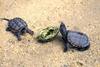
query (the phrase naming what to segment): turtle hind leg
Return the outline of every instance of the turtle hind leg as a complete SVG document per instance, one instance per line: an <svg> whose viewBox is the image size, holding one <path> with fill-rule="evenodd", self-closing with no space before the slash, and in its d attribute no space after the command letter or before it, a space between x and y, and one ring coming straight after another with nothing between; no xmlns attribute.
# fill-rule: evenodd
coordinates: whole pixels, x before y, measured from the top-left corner
<svg viewBox="0 0 100 67"><path fill-rule="evenodd" d="M33 31L27 28L26 32L27 30L27 34L28 32L31 36L32 35L35 33Z"/></svg>
<svg viewBox="0 0 100 67"><path fill-rule="evenodd" d="M66 39L62 37L62 38L64 42L64 48L63 52L67 52L69 49L69 44Z"/></svg>
<svg viewBox="0 0 100 67"><path fill-rule="evenodd" d="M12 28L8 27L7 26L6 31L11 31L11 29Z"/></svg>
<svg viewBox="0 0 100 67"><path fill-rule="evenodd" d="M87 45L89 46L78 48L75 49L79 51L84 51L89 49L90 45Z"/></svg>
<svg viewBox="0 0 100 67"><path fill-rule="evenodd" d="M15 35L17 37L18 41L21 41L21 37L19 32L16 32Z"/></svg>

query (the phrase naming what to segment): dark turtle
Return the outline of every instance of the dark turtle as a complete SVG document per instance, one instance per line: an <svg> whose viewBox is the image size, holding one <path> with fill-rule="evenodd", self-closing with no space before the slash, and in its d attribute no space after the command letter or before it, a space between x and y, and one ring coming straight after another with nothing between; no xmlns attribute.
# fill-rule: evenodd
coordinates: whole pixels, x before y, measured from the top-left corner
<svg viewBox="0 0 100 67"><path fill-rule="evenodd" d="M88 37L86 34L79 32L67 30L64 23L61 23L60 28L60 33L62 34L62 38L65 44L64 45L64 52L66 52L67 51L69 46L76 49L80 51L83 51L89 48L90 44Z"/></svg>
<svg viewBox="0 0 100 67"><path fill-rule="evenodd" d="M21 40L21 36L19 35L23 35L25 33L30 33L28 34L33 35L33 31L28 28L28 26L24 20L18 17L11 19L2 18L2 20L4 20L8 21L8 28L7 26L6 31L10 31L11 32L16 36L19 41Z"/></svg>

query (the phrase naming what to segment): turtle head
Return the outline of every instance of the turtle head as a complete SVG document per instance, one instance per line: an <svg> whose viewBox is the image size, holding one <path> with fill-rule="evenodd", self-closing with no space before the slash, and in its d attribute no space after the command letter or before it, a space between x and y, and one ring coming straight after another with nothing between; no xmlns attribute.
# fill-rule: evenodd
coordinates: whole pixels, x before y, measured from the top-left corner
<svg viewBox="0 0 100 67"><path fill-rule="evenodd" d="M62 22L61 21L60 28L61 29L59 29L62 36L65 37L66 36L68 31L67 30L65 24Z"/></svg>

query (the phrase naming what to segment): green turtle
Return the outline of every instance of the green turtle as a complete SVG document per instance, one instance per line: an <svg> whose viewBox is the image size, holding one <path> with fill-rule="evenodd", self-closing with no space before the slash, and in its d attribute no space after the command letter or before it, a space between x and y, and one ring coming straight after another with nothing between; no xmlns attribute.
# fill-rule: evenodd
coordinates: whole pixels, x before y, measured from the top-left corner
<svg viewBox="0 0 100 67"><path fill-rule="evenodd" d="M49 27L48 27L40 31L39 35L37 37L38 41L42 42L46 42L50 41L56 37L59 31L60 30L56 27L51 27L53 26Z"/></svg>

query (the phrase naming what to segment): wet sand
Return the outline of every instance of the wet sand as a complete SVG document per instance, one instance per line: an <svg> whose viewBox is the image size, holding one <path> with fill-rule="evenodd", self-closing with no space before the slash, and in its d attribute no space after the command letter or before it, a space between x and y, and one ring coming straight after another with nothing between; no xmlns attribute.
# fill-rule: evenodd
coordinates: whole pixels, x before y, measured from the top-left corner
<svg viewBox="0 0 100 67"><path fill-rule="evenodd" d="M18 42L16 38L10 32L6 32L5 30L7 26L7 22L5 21L0 21L0 67L100 67L100 0L0 0L0 18L4 17L10 19L16 17L20 17L24 19L27 23L30 29L32 29L35 33L33 37L28 34L22 36L22 41ZM71 30L80 31L85 33L89 36L91 47L90 45L90 49L82 52L74 50L72 50L72 49L65 53L63 51L63 44L61 40L60 34L59 32L59 36L54 40L50 42L44 44L40 43L38 43L36 39L35 39L40 30L49 26L58 26L59 28L60 22L61 21L62 21L66 24L67 28Z"/></svg>

